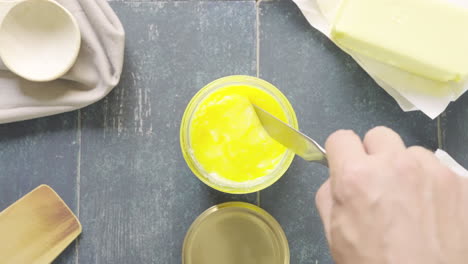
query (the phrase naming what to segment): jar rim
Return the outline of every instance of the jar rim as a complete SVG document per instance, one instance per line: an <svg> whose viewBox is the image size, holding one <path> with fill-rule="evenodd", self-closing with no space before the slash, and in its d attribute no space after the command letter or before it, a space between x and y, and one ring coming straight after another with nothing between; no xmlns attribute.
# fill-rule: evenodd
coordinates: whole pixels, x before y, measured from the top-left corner
<svg viewBox="0 0 468 264"><path fill-rule="evenodd" d="M200 103L208 96L217 90L236 85L247 85L262 90L272 96L280 105L287 118L287 123L298 130L298 124L295 112L289 101L286 97L280 90L270 83L264 80L255 77L242 75L234 75L220 78L208 84L199 90L192 98L188 104L182 118L180 129L180 142L182 153L187 164L193 173L203 182L212 188L223 192L235 194L242 194L251 193L262 190L270 186L282 177L291 164L295 154L287 149L281 161L272 172L265 176L261 177L259 181L255 182L251 181L235 186L224 185L216 183L209 179L208 174L200 165L196 160L191 150L190 139L190 127L192 118Z"/></svg>
<svg viewBox="0 0 468 264"><path fill-rule="evenodd" d="M279 251L279 256L278 261L284 264L290 264L290 256L289 243L282 227L273 216L263 209L255 205L244 202L227 202L210 207L198 216L189 228L184 239L182 250L182 264L188 264L192 263L191 249L194 245L196 238L195 238L200 229L205 222L216 216L216 214L221 215L225 215L234 212L242 215L242 217L249 216L254 218L264 224L267 228L272 237L274 237L275 243Z"/></svg>

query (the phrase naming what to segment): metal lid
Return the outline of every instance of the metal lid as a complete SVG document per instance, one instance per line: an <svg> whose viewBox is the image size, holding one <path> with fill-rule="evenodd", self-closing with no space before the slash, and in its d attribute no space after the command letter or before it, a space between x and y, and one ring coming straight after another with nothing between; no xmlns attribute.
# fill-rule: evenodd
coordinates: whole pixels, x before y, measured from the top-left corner
<svg viewBox="0 0 468 264"><path fill-rule="evenodd" d="M182 256L182 264L289 264L290 258L288 243L285 235L280 225L272 216L262 209L254 205L241 202L230 202L211 207L199 216L192 225L188 231L184 241Z"/></svg>

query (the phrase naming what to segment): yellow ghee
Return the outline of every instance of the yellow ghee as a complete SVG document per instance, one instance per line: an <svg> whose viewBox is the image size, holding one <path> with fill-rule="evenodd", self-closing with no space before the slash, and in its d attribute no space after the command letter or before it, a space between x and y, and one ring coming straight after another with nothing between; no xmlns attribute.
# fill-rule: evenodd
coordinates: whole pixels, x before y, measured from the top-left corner
<svg viewBox="0 0 468 264"><path fill-rule="evenodd" d="M278 118L286 122L287 118L281 106L271 94L257 88L245 85L237 85L223 88L215 91L206 97L198 106L195 111L191 122L189 131L192 153L199 164L208 174L236 182L244 182L257 179L267 175L278 166L287 149L272 139L263 128L253 108L251 103L258 105Z"/></svg>

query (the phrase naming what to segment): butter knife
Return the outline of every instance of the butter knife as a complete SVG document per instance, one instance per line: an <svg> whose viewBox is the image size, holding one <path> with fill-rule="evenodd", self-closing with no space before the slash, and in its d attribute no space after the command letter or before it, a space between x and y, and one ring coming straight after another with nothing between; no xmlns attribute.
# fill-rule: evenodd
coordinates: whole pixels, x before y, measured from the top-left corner
<svg viewBox="0 0 468 264"><path fill-rule="evenodd" d="M328 162L324 148L320 146L317 142L289 125L283 122L261 108L253 104L253 106L261 123L269 135L275 140L305 160L311 162L316 162L328 167Z"/></svg>

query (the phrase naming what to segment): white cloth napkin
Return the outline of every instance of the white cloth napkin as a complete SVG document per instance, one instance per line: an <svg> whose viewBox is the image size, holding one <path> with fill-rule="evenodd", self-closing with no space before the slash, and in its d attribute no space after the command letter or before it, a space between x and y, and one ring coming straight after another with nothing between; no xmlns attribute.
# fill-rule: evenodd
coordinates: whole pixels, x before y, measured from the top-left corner
<svg viewBox="0 0 468 264"><path fill-rule="evenodd" d="M0 61L0 123L4 123L51 115L84 107L101 99L106 95L118 84L123 66L124 44L124 30L119 20L109 5L106 0L56 0L74 15L79 25L82 36L82 42L80 51L77 61L70 71L59 80L43 83L36 83L25 80L13 74Z"/></svg>
<svg viewBox="0 0 468 264"><path fill-rule="evenodd" d="M468 90L468 81L464 83L444 83L431 80L421 77L415 75L386 64L379 62L367 57L345 50L349 54L353 57L360 66L389 94L393 97L404 111L420 110L428 116L434 119L444 111L450 102L457 100L462 94ZM301 10L308 21L311 25L324 34L330 37L331 25L341 1L342 0L293 0ZM468 0L444 0L452 3L460 5L460 8L468 8Z"/></svg>

